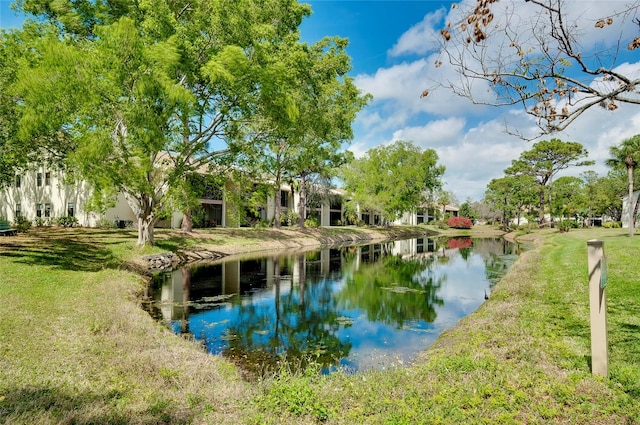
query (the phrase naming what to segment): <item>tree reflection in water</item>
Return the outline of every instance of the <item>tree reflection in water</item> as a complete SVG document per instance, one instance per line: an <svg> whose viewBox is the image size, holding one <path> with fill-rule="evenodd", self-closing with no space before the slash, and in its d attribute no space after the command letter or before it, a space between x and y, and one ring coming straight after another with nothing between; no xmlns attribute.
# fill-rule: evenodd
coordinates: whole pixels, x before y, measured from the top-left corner
<svg viewBox="0 0 640 425"><path fill-rule="evenodd" d="M210 352L223 355L239 363L248 374L260 376L273 373L283 366L292 369L305 369L311 362L329 370L343 366L356 370L365 367L374 350L408 358L432 343L443 330L484 302L484 295L495 280L505 272L515 257L514 246L497 239L484 240L464 238L444 240L419 239L311 252L224 262L175 271L159 278L151 293L157 304L149 310L179 333L189 332L204 343Z"/></svg>

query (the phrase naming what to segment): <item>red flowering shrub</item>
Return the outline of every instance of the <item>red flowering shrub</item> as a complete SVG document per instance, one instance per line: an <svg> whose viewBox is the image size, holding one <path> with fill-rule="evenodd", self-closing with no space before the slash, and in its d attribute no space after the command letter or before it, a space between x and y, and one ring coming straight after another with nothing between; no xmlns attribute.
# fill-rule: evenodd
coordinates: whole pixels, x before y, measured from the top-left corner
<svg viewBox="0 0 640 425"><path fill-rule="evenodd" d="M447 248L451 249L468 248L472 246L473 244L472 239L468 237L464 237L466 238L452 238L447 241Z"/></svg>
<svg viewBox="0 0 640 425"><path fill-rule="evenodd" d="M471 220L469 218L465 217L450 217L447 221L447 225L452 228L461 229L469 229L471 228L473 224Z"/></svg>

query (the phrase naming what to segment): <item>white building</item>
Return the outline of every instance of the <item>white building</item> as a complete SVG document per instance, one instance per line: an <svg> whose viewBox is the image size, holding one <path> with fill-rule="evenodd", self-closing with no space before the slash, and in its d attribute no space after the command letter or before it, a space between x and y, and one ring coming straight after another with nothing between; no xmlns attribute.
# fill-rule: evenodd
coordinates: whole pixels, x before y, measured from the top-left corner
<svg viewBox="0 0 640 425"><path fill-rule="evenodd" d="M39 222L45 225L53 224L62 217L74 217L82 227L94 227L102 220L123 227L137 224L136 218L122 194L118 195L115 205L102 214L89 210L89 204L91 193L91 186L85 181L70 183L66 182L61 171L43 166L17 174L11 184L0 190L0 217L12 222L19 216L23 216L35 223ZM198 218L194 217L194 224L199 227L211 227L215 226L232 227L250 223L231 216L235 214L246 214L245 210L239 213L225 194L228 190L234 190L230 181L224 189L215 190L201 199L202 212ZM342 214L342 191L332 190L330 199L323 202L321 206L307 211L307 217L315 216L322 227L341 224ZM291 187L284 185L281 190L281 215L290 210L298 212L299 194L292 191ZM180 228L184 214L175 211L169 219L158 222L157 227ZM272 220L275 214L275 197L270 197L261 212L259 219Z"/></svg>
<svg viewBox="0 0 640 425"><path fill-rule="evenodd" d="M117 221L128 222L134 221L134 216L123 196L119 196L114 207L109 209L102 215L88 210L87 206L91 193L89 185L85 182L69 184L64 181L62 172L45 166L40 166L34 169L16 175L12 183L0 191L0 216L12 222L19 216L23 216L33 221L41 221L45 224L54 223L56 219L63 217L76 217L80 226L94 227L102 217L111 222Z"/></svg>
<svg viewBox="0 0 640 425"><path fill-rule="evenodd" d="M90 210L91 185L83 181L70 183L66 182L61 171L41 165L36 168L16 175L13 183L0 190L0 217L12 222L19 216L24 216L35 224L56 224L56 220L62 217L74 217L82 227L95 227L100 221L114 223L120 227L137 225L137 220L122 194L118 195L115 205L101 214ZM200 198L201 208L197 217L192 217L195 227L232 227L255 224L256 220L272 220L275 215L275 197L270 196L257 217L243 217L248 214L243 207L236 207L226 193L235 189L230 181L222 188L212 188L210 193ZM321 226L335 226L345 224L344 211L345 192L339 189L330 189L319 206L307 209L306 218L315 217ZM284 184L281 188L281 217L290 211L297 212L300 199L299 192ZM405 214L395 223L415 225L433 220L435 215L433 209L424 209ZM382 215L378 212L358 209L358 222L368 225L382 225ZM175 211L170 218L157 223L157 227L180 228L184 214ZM446 206L446 212L456 216L458 208Z"/></svg>
<svg viewBox="0 0 640 425"><path fill-rule="evenodd" d="M634 191L633 194L632 202L630 205L628 198L628 194L622 198L622 215L621 219L623 228L629 228L629 209L634 208L638 200L639 194L640 196L640 191ZM636 216L636 224L639 222ZM638 212L640 213L640 208Z"/></svg>

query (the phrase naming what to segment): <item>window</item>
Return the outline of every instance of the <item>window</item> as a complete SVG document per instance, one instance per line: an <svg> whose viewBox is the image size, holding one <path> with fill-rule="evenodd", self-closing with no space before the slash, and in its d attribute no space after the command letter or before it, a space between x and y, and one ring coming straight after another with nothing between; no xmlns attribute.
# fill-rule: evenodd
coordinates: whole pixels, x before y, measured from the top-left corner
<svg viewBox="0 0 640 425"><path fill-rule="evenodd" d="M37 203L36 206L36 216L38 217L42 217L42 205L41 203Z"/></svg>
<svg viewBox="0 0 640 425"><path fill-rule="evenodd" d="M283 191L281 191L281 207L288 207L289 205L289 192Z"/></svg>
<svg viewBox="0 0 640 425"><path fill-rule="evenodd" d="M38 172L40 173L37 173L37 186L40 187L42 186L42 173Z"/></svg>
<svg viewBox="0 0 640 425"><path fill-rule="evenodd" d="M45 217L51 217L51 204L47 203L45 203L45 210L44 208Z"/></svg>
<svg viewBox="0 0 640 425"><path fill-rule="evenodd" d="M51 174L50 172L46 172L45 175L45 185L48 186L51 184Z"/></svg>
<svg viewBox="0 0 640 425"><path fill-rule="evenodd" d="M16 218L21 216L21 204L19 203L17 203L15 207L15 216Z"/></svg>
<svg viewBox="0 0 640 425"><path fill-rule="evenodd" d="M67 210L67 215L70 217L74 217L75 208L75 204L73 203L68 203Z"/></svg>
<svg viewBox="0 0 640 425"><path fill-rule="evenodd" d="M20 188L21 186L21 177L20 175L16 175L15 178L15 186L16 188Z"/></svg>

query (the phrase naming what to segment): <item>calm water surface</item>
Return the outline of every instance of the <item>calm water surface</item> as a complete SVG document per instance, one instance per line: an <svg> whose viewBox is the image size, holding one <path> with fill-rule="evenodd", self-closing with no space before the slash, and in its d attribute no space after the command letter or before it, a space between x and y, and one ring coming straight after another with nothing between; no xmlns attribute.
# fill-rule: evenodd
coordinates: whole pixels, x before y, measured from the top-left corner
<svg viewBox="0 0 640 425"><path fill-rule="evenodd" d="M178 333L191 335L205 344L209 352L231 358L248 371L260 374L277 367L283 360L296 367L305 367L310 361L321 364L326 372L340 368L352 372L372 368L383 368L406 364L436 340L441 333L481 305L490 294L492 285L501 278L516 258L518 247L502 239L438 238L421 238L408 240L339 248L327 248L320 251L249 258L196 266L158 275L150 289L152 315Z"/></svg>

